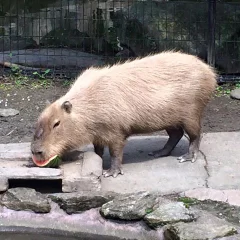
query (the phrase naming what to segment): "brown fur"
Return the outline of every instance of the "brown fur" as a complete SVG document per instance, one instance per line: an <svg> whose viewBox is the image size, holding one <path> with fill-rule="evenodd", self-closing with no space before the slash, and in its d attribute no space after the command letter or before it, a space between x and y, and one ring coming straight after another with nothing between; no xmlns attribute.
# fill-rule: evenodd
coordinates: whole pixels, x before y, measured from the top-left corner
<svg viewBox="0 0 240 240"><path fill-rule="evenodd" d="M42 152L38 159L48 158L56 154L62 154L66 151L90 143L95 143L95 151L102 155L103 146L109 146L112 157L121 164L121 157L126 138L133 134L140 133L148 133L166 129L171 137L177 135L181 138L182 130L186 131L190 138L194 139L200 135L201 121L204 108L209 101L216 86L216 73L213 69L195 56L172 51L148 56L144 58L125 63L99 69L92 67L81 74L67 93L45 109L38 119L36 131L32 146L33 153ZM66 100L70 102L72 106L69 113L61 107ZM53 129L53 124L60 120L60 125Z"/></svg>

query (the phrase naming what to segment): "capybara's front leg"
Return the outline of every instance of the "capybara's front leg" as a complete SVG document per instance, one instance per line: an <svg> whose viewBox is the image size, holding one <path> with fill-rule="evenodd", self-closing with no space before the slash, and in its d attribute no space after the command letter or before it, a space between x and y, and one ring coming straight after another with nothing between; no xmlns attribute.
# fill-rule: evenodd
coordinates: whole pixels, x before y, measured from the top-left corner
<svg viewBox="0 0 240 240"><path fill-rule="evenodd" d="M124 175L123 174L122 166L123 150L124 146L124 142L114 142L116 143L112 144L109 146L109 150L111 158L111 165L110 169L106 170L103 174L105 178L106 177L112 176L115 178L120 174Z"/></svg>
<svg viewBox="0 0 240 240"><path fill-rule="evenodd" d="M99 155L102 159L104 152L104 146L98 145L99 144L94 144L94 150L97 155Z"/></svg>

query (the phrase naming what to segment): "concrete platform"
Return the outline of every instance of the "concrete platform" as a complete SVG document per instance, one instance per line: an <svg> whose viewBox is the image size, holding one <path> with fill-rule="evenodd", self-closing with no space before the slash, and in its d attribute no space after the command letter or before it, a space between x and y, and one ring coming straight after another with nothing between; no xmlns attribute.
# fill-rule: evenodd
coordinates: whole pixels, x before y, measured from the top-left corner
<svg viewBox="0 0 240 240"><path fill-rule="evenodd" d="M188 143L187 139L183 138L169 157L155 159L147 154L154 150L156 150L163 146L167 139L165 136L137 137L130 138L124 149L124 156L123 165L124 175L121 175L116 178L104 178L101 176L102 168L102 164L101 160L97 159L95 153L89 153L94 150L91 145L81 149L88 152L85 154L88 164L78 163L73 161L71 166L65 167L65 174L63 173L65 180L69 180L68 191L77 191L81 190L81 186L86 186L87 183L92 183L84 190L91 189L92 186L97 186L97 190L109 191L113 191L121 193L134 192L143 190L152 191L157 191L164 194L178 193L193 189L202 188L212 188L221 190L232 189L240 189L240 132L223 132L221 133L211 133L203 134L201 145L201 153L198 159L195 163L188 162L180 163L176 160L177 156L181 155L187 151ZM12 146L2 144L0 147L0 168L17 166L20 162L23 163L23 158L19 152L15 149L15 156L10 150ZM109 168L110 163L110 158L107 148L103 157L103 169ZM75 176L77 167L79 167L78 171L80 171L78 184ZM26 143L24 143L23 154L26 159ZM8 149L8 153L10 157L6 157L7 152L3 153L4 149ZM98 185L93 185L95 180ZM20 158L16 162L16 156ZM15 157L15 161L13 161L12 157ZM64 171L64 166L60 168ZM86 172L86 176L81 172ZM91 178L95 179L92 182ZM16 144L20 147L20 144Z"/></svg>
<svg viewBox="0 0 240 240"><path fill-rule="evenodd" d="M156 150L164 145L166 138L162 136L158 137L136 137L130 138L128 143L125 148L124 163L123 167L125 174L115 179L111 178L102 178L102 189L120 192L128 192L140 190L153 190L158 191L164 194L174 193L178 193L186 190L203 187L218 189L222 190L229 189L240 189L240 132L223 132L219 133L211 133L203 134L203 136L200 148L202 153L195 163L188 162L180 163L175 158L187 151L188 141L183 138L169 157L154 159L147 155L149 151ZM104 165L106 168L109 163L109 155L105 154Z"/></svg>
<svg viewBox="0 0 240 240"><path fill-rule="evenodd" d="M152 137L134 137L130 139L125 147L124 152L123 168L124 174L115 178L101 178L102 184L102 189L106 191L114 191L124 193L143 190L150 191L157 191L163 194L168 194L181 192L189 189L202 187L206 186L206 179L208 175L205 169L206 163L204 156L200 154L199 159L194 163L188 162L184 163L180 163L177 161L177 157L185 153L189 142L183 138L169 157L159 158L154 159L154 157L148 155L149 152L162 148L168 138L163 136L159 137L156 136ZM110 159L108 152L103 158L104 160L104 168L109 167Z"/></svg>
<svg viewBox="0 0 240 240"><path fill-rule="evenodd" d="M34 166L31 160L30 143L21 143L17 144L0 144L0 189L6 190L9 184L5 181L15 180L19 180L18 179L31 181L32 180L46 180L50 181L55 180L62 180L62 192L68 192L89 191L94 190L96 191L101 190L100 177L102 173L102 159L97 155L93 152L86 152L76 151L68 155L65 160L68 160L62 163L59 168L42 168Z"/></svg>

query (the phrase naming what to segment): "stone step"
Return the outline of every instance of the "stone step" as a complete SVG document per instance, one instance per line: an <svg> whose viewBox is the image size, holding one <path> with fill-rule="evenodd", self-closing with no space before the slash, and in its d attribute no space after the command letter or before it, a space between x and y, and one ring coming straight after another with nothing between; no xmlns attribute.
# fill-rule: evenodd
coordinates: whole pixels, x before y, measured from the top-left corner
<svg viewBox="0 0 240 240"><path fill-rule="evenodd" d="M25 167L18 167L8 168L0 167L0 176L6 177L8 179L30 179L49 180L62 179L63 177L62 170L58 169L48 168L41 168L35 167L31 168Z"/></svg>
<svg viewBox="0 0 240 240"><path fill-rule="evenodd" d="M93 152L89 151L85 152L81 151L76 151L72 152L65 156L62 163L59 168L42 168L33 166L29 167L29 163L32 163L31 158L30 143L15 143L11 144L0 144L0 175L2 179L0 182L0 191L3 191L9 187L6 181L19 179L31 181L32 180L62 180L62 192L69 192L90 191L95 190L97 191L101 189L100 177L102 173L102 159L97 155Z"/></svg>
<svg viewBox="0 0 240 240"><path fill-rule="evenodd" d="M11 143L7 144L0 144L0 160L6 160L22 161L20 160L25 161L31 159L30 144L31 143Z"/></svg>

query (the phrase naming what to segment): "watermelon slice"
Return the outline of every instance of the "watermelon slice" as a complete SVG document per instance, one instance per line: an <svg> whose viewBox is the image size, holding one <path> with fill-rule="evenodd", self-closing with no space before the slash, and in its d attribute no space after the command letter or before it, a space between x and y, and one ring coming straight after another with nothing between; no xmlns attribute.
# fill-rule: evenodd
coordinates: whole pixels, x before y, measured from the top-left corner
<svg viewBox="0 0 240 240"><path fill-rule="evenodd" d="M33 156L32 158L34 163L39 167L44 167L53 168L58 167L61 163L62 159L57 155L54 156L47 160L43 161L39 161Z"/></svg>

